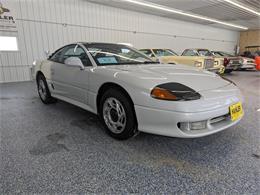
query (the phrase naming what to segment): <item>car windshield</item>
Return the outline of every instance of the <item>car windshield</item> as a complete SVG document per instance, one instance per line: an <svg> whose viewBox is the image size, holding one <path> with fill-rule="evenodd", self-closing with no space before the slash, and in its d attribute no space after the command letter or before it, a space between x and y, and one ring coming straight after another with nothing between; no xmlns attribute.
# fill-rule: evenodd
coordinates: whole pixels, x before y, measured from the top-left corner
<svg viewBox="0 0 260 195"><path fill-rule="evenodd" d="M161 56L177 56L177 54L171 50L169 49L153 49L153 53L154 52L156 56L160 57Z"/></svg>
<svg viewBox="0 0 260 195"><path fill-rule="evenodd" d="M207 50L199 49L201 50L197 50L199 55L202 56L212 56L213 54L208 50Z"/></svg>
<svg viewBox="0 0 260 195"><path fill-rule="evenodd" d="M171 49L167 49L167 51L168 51L174 55L177 56L179 55Z"/></svg>
<svg viewBox="0 0 260 195"><path fill-rule="evenodd" d="M218 57L222 57L224 55L220 52L213 51L215 52L211 52L215 55L214 56Z"/></svg>
<svg viewBox="0 0 260 195"><path fill-rule="evenodd" d="M218 57L223 56L230 57L234 57L234 55L224 52L219 51L215 51L214 54L216 56L220 56Z"/></svg>
<svg viewBox="0 0 260 195"><path fill-rule="evenodd" d="M143 64L156 63L149 58L145 55L133 48L125 45L117 44L98 44L100 43L94 44L95 43L91 44L85 44L85 46L95 61L97 65L101 66L112 65L120 65Z"/></svg>

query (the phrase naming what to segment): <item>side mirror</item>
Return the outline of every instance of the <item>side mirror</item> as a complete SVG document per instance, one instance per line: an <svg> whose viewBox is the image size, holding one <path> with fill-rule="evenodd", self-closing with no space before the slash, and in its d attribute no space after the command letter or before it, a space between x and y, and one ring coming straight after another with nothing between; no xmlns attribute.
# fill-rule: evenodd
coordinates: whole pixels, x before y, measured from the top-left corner
<svg viewBox="0 0 260 195"><path fill-rule="evenodd" d="M79 59L81 58L75 57L70 57L68 58L64 61L65 65L69 66L78 67L82 70L84 69L84 66L81 60Z"/></svg>

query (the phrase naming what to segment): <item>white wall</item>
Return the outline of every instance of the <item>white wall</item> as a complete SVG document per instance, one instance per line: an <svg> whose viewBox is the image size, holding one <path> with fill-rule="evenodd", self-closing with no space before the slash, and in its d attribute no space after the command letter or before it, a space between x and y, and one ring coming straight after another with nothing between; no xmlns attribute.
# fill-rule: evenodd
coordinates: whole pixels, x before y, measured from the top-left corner
<svg viewBox="0 0 260 195"><path fill-rule="evenodd" d="M171 48L178 52L182 51L186 48L192 48L196 47L223 50L232 52L237 42L239 33L235 31L220 29L197 24L179 21L141 13L91 3L85 0L9 0L9 7L16 18L18 32L14 32L11 34L17 34L19 43L19 52L0 52L0 82L24 81L31 79L29 69L34 59L44 59L44 50L48 50L52 51L68 43L79 41L118 42L124 42L131 43L138 48L154 47Z"/></svg>

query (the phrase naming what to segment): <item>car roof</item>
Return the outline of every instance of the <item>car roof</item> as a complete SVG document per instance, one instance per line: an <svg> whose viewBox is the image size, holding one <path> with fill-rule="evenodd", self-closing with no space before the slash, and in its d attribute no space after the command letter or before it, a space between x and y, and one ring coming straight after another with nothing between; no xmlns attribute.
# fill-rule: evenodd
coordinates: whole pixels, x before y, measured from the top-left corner
<svg viewBox="0 0 260 195"><path fill-rule="evenodd" d="M211 51L209 49L203 48L189 48L184 50L208 50Z"/></svg>
<svg viewBox="0 0 260 195"><path fill-rule="evenodd" d="M167 50L171 50L173 49L165 48L143 48L138 50L151 50L162 49Z"/></svg>
<svg viewBox="0 0 260 195"><path fill-rule="evenodd" d="M124 45L126 44L115 43L101 42L76 42L79 43L86 45L105 45L103 44L108 45Z"/></svg>

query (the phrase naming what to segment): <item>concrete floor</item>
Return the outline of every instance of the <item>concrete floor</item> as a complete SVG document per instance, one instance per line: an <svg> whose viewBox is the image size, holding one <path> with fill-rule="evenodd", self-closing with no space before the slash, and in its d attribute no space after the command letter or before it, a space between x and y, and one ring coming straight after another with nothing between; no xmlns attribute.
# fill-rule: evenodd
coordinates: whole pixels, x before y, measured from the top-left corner
<svg viewBox="0 0 260 195"><path fill-rule="evenodd" d="M260 194L260 112L256 110L260 109L260 72L233 72L228 78L235 81L245 96L245 116L238 125L227 130L210 136L197 139L188 139L172 138L141 133L136 137L126 141L117 141L106 135L100 123L95 115L74 106L61 101L56 104L46 106L39 100L34 83L30 82L4 84L0 85L1 89L1 143L0 147L1 157L0 165L1 171L0 194L33 193L110 193L114 194L125 193L150 193L217 194Z"/></svg>

